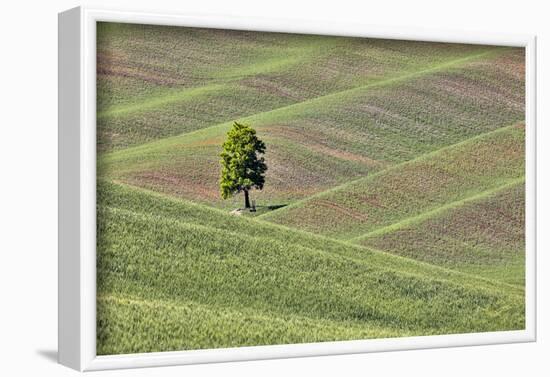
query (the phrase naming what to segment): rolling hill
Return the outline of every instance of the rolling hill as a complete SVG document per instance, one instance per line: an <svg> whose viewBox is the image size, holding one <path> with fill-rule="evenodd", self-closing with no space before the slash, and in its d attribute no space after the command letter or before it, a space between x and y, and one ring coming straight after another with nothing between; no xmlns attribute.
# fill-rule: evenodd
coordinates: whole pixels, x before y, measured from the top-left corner
<svg viewBox="0 0 550 377"><path fill-rule="evenodd" d="M523 120L523 97L518 74L521 56L516 49L487 51L484 55L468 56L426 69L401 74L385 80L245 117L239 120L252 124L268 145L266 158L269 166L265 191L253 193L259 205L285 205L349 181L497 128ZM231 123L229 122L102 155L98 163L98 174L118 181L219 207L235 208L236 201L222 201L218 195L219 161L220 146Z"/></svg>
<svg viewBox="0 0 550 377"><path fill-rule="evenodd" d="M100 182L98 204L98 354L108 354L335 340L501 330L523 328L523 289L428 265L363 247L349 244L267 223L260 220L232 216L219 210L107 182Z"/></svg>
<svg viewBox="0 0 550 377"><path fill-rule="evenodd" d="M519 182L504 185L495 190L490 190L461 201L453 203L425 214L381 228L353 240L354 242L399 255L466 272L523 286L525 278L525 197L524 180L520 178Z"/></svg>
<svg viewBox="0 0 550 377"><path fill-rule="evenodd" d="M392 167L375 174L350 182L273 212L262 215L263 219L288 226L341 239L358 237L388 226L435 211L442 207L521 180L524 176L524 129L522 125L513 125L492 131Z"/></svg>
<svg viewBox="0 0 550 377"><path fill-rule="evenodd" d="M370 84L468 57L502 49L471 45L445 44L320 36L172 27L159 28L149 25L99 23L97 32L98 114L98 149L113 150L195 130L254 114L271 110L332 93Z"/></svg>
<svg viewBox="0 0 550 377"><path fill-rule="evenodd" d="M99 23L97 30L97 346L98 355L459 333L516 330L525 326L524 280L525 84L524 49L516 48L142 25ZM251 192L259 212L236 216L229 211L243 206L239 196L223 202L218 189L221 145L234 120L250 124L267 146L267 172L265 189Z"/></svg>

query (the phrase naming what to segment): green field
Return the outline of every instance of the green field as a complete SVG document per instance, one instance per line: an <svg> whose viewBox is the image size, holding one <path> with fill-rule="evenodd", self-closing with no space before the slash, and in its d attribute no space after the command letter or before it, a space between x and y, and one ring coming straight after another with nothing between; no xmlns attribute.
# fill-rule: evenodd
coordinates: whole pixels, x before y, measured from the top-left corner
<svg viewBox="0 0 550 377"><path fill-rule="evenodd" d="M503 328L518 329L523 327L523 289L458 273L372 250L251 219L232 216L219 210L112 184L104 184L98 210L100 219L98 247L104 251L98 258L99 353L103 354L266 344L306 342L328 340L489 331Z"/></svg>
<svg viewBox="0 0 550 377"><path fill-rule="evenodd" d="M525 173L524 50L516 48L120 24L98 24L98 161L98 265L98 354L111 354L508 330L524 328L524 179ZM230 212L242 206L242 196L223 201L219 193L219 153L227 132L235 119L252 125L266 145L268 170L264 190L251 192L259 211L236 216Z"/></svg>

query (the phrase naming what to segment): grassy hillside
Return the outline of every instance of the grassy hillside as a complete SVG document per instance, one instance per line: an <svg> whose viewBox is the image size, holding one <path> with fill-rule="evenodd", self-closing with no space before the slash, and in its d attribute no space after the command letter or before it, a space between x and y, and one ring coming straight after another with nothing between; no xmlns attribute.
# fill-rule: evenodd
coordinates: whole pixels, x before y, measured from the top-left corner
<svg viewBox="0 0 550 377"><path fill-rule="evenodd" d="M515 48L123 24L99 23L97 34L97 176L97 353L112 354L509 330L524 329L524 242L525 110L524 49ZM251 192L259 211L251 216L233 216L228 211L242 206L240 195L223 202L218 191L220 147L234 120L250 124L266 144L268 169L264 191Z"/></svg>
<svg viewBox="0 0 550 377"><path fill-rule="evenodd" d="M264 112L328 94L384 80L496 49L483 46L392 41L382 40L205 29L105 23L99 23L97 32L98 112L98 149L103 150L117 149L202 128L260 112Z"/></svg>
<svg viewBox="0 0 550 377"><path fill-rule="evenodd" d="M453 202L458 201L524 178L524 140L525 134L523 126L515 125L496 130L387 169L373 175L353 181L276 211L263 215L263 219L288 226L342 239L361 236L377 229L391 225L439 208Z"/></svg>
<svg viewBox="0 0 550 377"><path fill-rule="evenodd" d="M512 183L459 202L454 202L440 209L379 229L353 240L357 243L418 260L523 286L525 267L525 183L522 178L519 183Z"/></svg>
<svg viewBox="0 0 550 377"><path fill-rule="evenodd" d="M447 270L358 246L286 228L254 219L234 217L215 209L101 181L98 190L98 354L107 354L335 340L517 329L524 327L523 289Z"/></svg>
<svg viewBox="0 0 550 377"><path fill-rule="evenodd" d="M518 75L522 70L520 49L496 49L428 66L409 73L406 64L403 71L383 80L246 117L240 119L254 126L267 145L268 172L265 190L253 194L260 205L283 205L391 166L502 126L520 121L524 118L522 80ZM222 202L218 194L219 158L220 146L231 123L223 123L200 130L103 155L100 161L98 173L102 176L141 187L217 206L235 207L236 202Z"/></svg>

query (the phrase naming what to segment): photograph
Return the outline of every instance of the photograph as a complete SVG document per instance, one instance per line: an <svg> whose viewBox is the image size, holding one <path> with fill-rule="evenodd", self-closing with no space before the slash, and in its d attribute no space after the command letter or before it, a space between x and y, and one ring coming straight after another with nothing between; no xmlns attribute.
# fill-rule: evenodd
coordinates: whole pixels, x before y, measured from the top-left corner
<svg viewBox="0 0 550 377"><path fill-rule="evenodd" d="M512 331L526 329L526 48L504 46L129 23L97 21L96 42L96 351L98 356L142 353Z"/></svg>

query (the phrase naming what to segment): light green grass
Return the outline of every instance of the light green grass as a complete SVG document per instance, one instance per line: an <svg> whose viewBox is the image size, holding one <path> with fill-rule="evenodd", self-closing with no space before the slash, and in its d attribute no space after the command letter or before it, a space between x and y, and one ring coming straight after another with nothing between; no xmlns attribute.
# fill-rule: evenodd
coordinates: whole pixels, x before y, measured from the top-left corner
<svg viewBox="0 0 550 377"><path fill-rule="evenodd" d="M184 349L308 342L375 337L506 330L523 328L523 290L509 286L375 251L251 219L231 216L217 210L103 182L99 189L98 236L98 354ZM269 321L273 331L255 331ZM121 335L130 330L134 336Z"/></svg>
<svg viewBox="0 0 550 377"><path fill-rule="evenodd" d="M206 99L209 94L212 94L224 88L222 84L213 84L211 85L188 89L177 91L171 91L161 95L157 95L144 101L113 107L98 113L98 118L119 117L132 113L143 112L153 109L157 109L171 103L188 101Z"/></svg>
<svg viewBox="0 0 550 377"><path fill-rule="evenodd" d="M104 319L98 333L99 354L111 355L124 353L159 352L170 350L186 350L219 348L221 344L227 347L250 346L261 344L297 344L295 343L378 338L384 338L407 335L407 333L367 324L350 321L312 320L308 318L295 315L284 315L278 316L259 313L243 308L239 310L208 305L202 305L191 302L182 302L166 300L133 299L129 297L120 297L112 295L98 297L98 311L99 317Z"/></svg>

